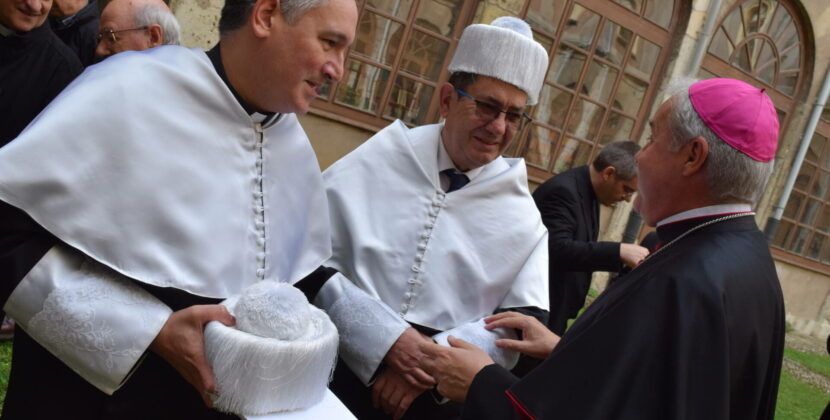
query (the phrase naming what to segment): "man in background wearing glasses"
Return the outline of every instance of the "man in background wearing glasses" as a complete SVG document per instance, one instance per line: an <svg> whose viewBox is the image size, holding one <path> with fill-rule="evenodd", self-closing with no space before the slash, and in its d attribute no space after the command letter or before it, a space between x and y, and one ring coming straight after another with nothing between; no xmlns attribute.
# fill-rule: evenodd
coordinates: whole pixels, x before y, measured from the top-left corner
<svg viewBox="0 0 830 420"><path fill-rule="evenodd" d="M590 287L592 271L619 272L624 266L635 267L648 253L647 248L634 244L597 241L599 228L599 204L613 207L620 201L630 201L637 188L637 169L635 155L641 148L633 141L616 141L605 146L591 164L571 169L561 173L546 181L534 191L533 196L549 231L550 281L549 286L551 309L548 327L560 337L565 331L568 319L575 318L582 307Z"/></svg>
<svg viewBox="0 0 830 420"><path fill-rule="evenodd" d="M180 27L177 20L165 3L160 0L111 0L102 11L100 23L100 30L97 35L98 43L94 53L99 57L105 58L123 51L141 51L161 45L179 45L180 33Z"/></svg>
<svg viewBox="0 0 830 420"><path fill-rule="evenodd" d="M333 257L329 264L349 278L333 278L322 288L315 303L326 309L341 333L341 360L331 388L360 419L388 418L440 419L457 417L460 405L436 403L443 397L425 391L433 387L435 381L420 368L420 342L445 342L448 334L476 343L508 369L516 363L517 354L496 349L495 340L513 334L507 331L488 332L480 319L509 308L546 320L548 307L547 280L547 233L528 190L525 161L500 156L529 118L525 113L526 106L536 104L548 63L547 51L533 39L530 27L517 18L499 18L489 25L475 24L465 29L449 67L450 79L440 87L439 104L444 123L412 128L397 120L324 172L332 225Z"/></svg>

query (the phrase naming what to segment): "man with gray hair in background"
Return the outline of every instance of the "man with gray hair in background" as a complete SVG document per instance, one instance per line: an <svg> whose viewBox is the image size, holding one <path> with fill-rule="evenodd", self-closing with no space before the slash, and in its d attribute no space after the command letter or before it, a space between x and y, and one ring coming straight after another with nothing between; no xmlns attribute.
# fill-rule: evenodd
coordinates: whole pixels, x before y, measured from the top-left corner
<svg viewBox="0 0 830 420"><path fill-rule="evenodd" d="M219 23L220 43L209 52L168 45L140 53L119 54L90 67L9 145L0 149L0 276L0 303L18 323L3 419L236 419L209 407L222 391L205 356L204 327L213 320L231 326L236 322L221 302L260 280L292 283L311 297L334 272L321 265L332 255L327 208L319 164L296 115L306 113L325 82L342 77L345 54L354 37L358 14L355 0L226 0Z"/></svg>
<svg viewBox="0 0 830 420"><path fill-rule="evenodd" d="M180 26L176 18L165 3L161 0L111 0L103 9L100 20L100 29L98 33L98 44L94 54L101 58L105 58L123 51L141 51L161 45L180 45Z"/></svg>
<svg viewBox="0 0 830 420"><path fill-rule="evenodd" d="M569 319L575 318L583 306L590 287L593 271L619 272L624 266L635 267L648 253L647 249L635 244L601 241L597 241L599 230L599 205L613 206L622 201L630 201L637 188L637 171L635 155L641 148L636 143L628 140L609 143L598 154L592 164L574 168L556 175L539 186L533 193L534 200L549 231L549 291L551 308L548 326L556 334L563 335Z"/></svg>
<svg viewBox="0 0 830 420"><path fill-rule="evenodd" d="M488 328L505 327L522 329L523 340L502 340L498 345L547 359L521 380L492 363L482 351L468 345L453 349L432 345L424 346L440 391L452 399L465 401L463 419L612 419L635 420L682 419L773 419L783 355L785 325L783 296L766 239L757 226L752 209L760 197L772 171L778 136L778 122L775 106L763 90L732 78L682 83L652 117L650 142L637 154L640 190L634 204L648 225L655 226L662 246L636 267L609 286L576 321L561 339L534 319L518 313L501 313L486 320Z"/></svg>

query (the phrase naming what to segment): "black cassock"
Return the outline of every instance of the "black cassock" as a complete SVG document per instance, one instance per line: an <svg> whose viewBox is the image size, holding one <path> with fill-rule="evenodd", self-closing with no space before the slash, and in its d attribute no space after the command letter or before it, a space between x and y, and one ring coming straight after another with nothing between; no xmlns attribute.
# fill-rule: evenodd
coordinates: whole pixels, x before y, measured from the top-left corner
<svg viewBox="0 0 830 420"><path fill-rule="evenodd" d="M83 69L82 65L75 55L53 32L47 22L39 27L22 35L16 34L5 37L0 34L0 147L14 139Z"/></svg>
<svg viewBox="0 0 830 420"><path fill-rule="evenodd" d="M98 419L102 420L187 419L237 419L235 415L224 414L206 407L197 391L188 383L165 361L150 351L122 387L110 397L87 382L34 340L20 328L15 331L11 373L1 419ZM20 210L0 200L0 305L4 305L15 287L48 250L60 241ZM136 281L134 282L176 311L197 304L216 304L222 300L196 296L177 289L157 287ZM329 268L321 267L295 284L311 301L327 279L337 271Z"/></svg>
<svg viewBox="0 0 830 420"><path fill-rule="evenodd" d="M464 419L756 419L773 419L784 346L784 309L782 293L767 243L750 215L703 227L662 250L610 286L578 319L546 360L521 380L495 365L484 368L474 379L463 409ZM673 223L657 229L661 241L666 244L691 228L714 218L710 217Z"/></svg>

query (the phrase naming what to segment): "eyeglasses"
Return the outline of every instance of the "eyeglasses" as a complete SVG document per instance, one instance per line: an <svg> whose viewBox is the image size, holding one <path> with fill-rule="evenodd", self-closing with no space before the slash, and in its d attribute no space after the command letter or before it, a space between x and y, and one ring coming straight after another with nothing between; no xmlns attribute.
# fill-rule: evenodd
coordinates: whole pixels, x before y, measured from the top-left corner
<svg viewBox="0 0 830 420"><path fill-rule="evenodd" d="M111 29L105 29L97 33L96 37L99 42L104 40L109 41L116 44L119 40L116 34L124 32L142 30L146 30L149 26L143 26L141 27L126 29L115 31Z"/></svg>
<svg viewBox="0 0 830 420"><path fill-rule="evenodd" d="M507 126L512 129L515 130L522 126L528 122L532 121L531 117L525 113L514 112L501 109L497 105L482 101L475 98L469 94L458 88L455 88L456 92L460 95L466 98L471 99L476 103L476 113L479 118L488 122L497 119L501 113L505 113L505 121Z"/></svg>

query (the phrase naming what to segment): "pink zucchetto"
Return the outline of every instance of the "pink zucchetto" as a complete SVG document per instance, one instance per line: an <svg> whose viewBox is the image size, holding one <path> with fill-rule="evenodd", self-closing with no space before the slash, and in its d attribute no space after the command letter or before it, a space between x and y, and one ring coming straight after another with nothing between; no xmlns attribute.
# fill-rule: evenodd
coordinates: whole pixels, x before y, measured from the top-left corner
<svg viewBox="0 0 830 420"><path fill-rule="evenodd" d="M755 160L768 163L774 158L777 146L779 124L774 105L770 98L760 89L741 81L725 78L714 78L694 83L689 89L690 102L699 116L710 129L729 145Z"/></svg>

